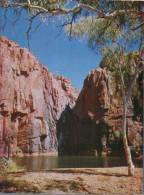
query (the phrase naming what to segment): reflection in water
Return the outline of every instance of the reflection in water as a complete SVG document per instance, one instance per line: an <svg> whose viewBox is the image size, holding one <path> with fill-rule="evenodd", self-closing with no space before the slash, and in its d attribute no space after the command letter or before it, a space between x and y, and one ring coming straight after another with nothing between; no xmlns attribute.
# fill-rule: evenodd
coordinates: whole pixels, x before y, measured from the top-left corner
<svg viewBox="0 0 144 195"><path fill-rule="evenodd" d="M65 156L61 157L55 156L36 156L34 157L30 156L28 157L16 158L14 159L19 166L24 167L28 170L32 171L45 170L57 168L87 168L106 167L111 167L122 166L126 166L126 162L124 158L122 157L104 157L86 156ZM137 163L136 166L139 166Z"/></svg>
<svg viewBox="0 0 144 195"><path fill-rule="evenodd" d="M58 166L58 159L57 157L53 157L39 156L35 157L33 156L29 157L31 156L27 157L17 158L14 159L17 164L22 167L24 167L28 170L33 170L31 171L38 170L43 170L57 168Z"/></svg>
<svg viewBox="0 0 144 195"><path fill-rule="evenodd" d="M104 157L103 158L103 163L104 167L108 167L109 166L108 159L106 156Z"/></svg>

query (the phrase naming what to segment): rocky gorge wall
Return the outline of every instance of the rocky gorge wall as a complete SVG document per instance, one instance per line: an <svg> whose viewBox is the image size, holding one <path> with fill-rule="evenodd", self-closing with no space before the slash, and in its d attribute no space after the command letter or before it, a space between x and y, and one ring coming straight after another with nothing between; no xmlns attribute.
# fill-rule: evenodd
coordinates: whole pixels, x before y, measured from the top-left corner
<svg viewBox="0 0 144 195"><path fill-rule="evenodd" d="M81 155L85 154L92 155L101 155L103 151L107 154L123 153L122 134L122 121L123 109L122 100L117 88L116 81L111 72L104 68L97 68L89 73L84 82L83 87L80 93L72 86L69 80L61 76L56 76L50 72L42 65L38 61L29 51L4 37L0 37L0 155L15 155L23 153L33 154L34 153L46 153L59 152L59 155ZM138 149L142 147L142 76L140 76L137 82L136 89L131 101L129 103L127 117L127 132L129 140L129 145Z"/></svg>
<svg viewBox="0 0 144 195"><path fill-rule="evenodd" d="M70 155L78 154L78 155L82 154L101 155L103 152L107 154L118 154L123 153L122 132L122 124L123 108L121 95L119 94L119 90L117 90L116 80L109 71L104 68L98 68L98 69L91 71L85 80L81 91L75 105L73 109L69 108L62 114L58 124L59 153L62 155L72 154ZM135 109L136 106L131 99L128 106L127 119L127 133L129 140L129 145L133 147L135 152L141 148L142 148L142 123L138 120L134 119L136 115ZM136 94L135 97L138 101L137 103L141 101L142 103L142 97L138 100Z"/></svg>
<svg viewBox="0 0 144 195"><path fill-rule="evenodd" d="M63 111L68 104L72 108L78 95L77 90L72 87L70 81L63 77L59 76L55 76L51 73L43 66L39 63L37 59L25 48L21 48L15 43L11 41L4 37L0 37L0 154L2 155L10 153L14 155L19 152L28 153L55 152L57 152L57 146L56 123L59 119Z"/></svg>

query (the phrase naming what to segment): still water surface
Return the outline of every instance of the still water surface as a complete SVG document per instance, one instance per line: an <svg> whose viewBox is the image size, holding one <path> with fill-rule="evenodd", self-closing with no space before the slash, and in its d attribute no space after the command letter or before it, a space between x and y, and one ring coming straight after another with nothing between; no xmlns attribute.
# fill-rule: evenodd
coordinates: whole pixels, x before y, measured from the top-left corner
<svg viewBox="0 0 144 195"><path fill-rule="evenodd" d="M24 167L25 167L26 170L31 171L35 171L52 169L59 168L87 168L106 167L111 167L122 166L126 166L126 162L124 158L122 157L103 157L85 156L65 156L61 157L55 156L26 156L28 157L15 158L14 160L19 166ZM141 165L136 162L136 164L135 162L136 167L140 167Z"/></svg>

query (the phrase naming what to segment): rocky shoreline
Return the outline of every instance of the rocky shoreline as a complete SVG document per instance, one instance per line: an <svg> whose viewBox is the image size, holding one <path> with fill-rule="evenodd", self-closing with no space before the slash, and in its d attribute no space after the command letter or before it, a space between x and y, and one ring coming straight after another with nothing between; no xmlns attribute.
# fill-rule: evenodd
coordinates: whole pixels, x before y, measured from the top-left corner
<svg viewBox="0 0 144 195"><path fill-rule="evenodd" d="M68 169L56 169L47 171L35 172L25 172L23 171L15 173L10 173L6 176L0 176L0 192L23 192L44 193L79 193L109 195L125 195L125 194L129 195L133 194L138 195L142 194L142 168L135 168L135 177L129 177L127 174L127 167L114 167L112 168L80 168L72 169L74 168Z"/></svg>

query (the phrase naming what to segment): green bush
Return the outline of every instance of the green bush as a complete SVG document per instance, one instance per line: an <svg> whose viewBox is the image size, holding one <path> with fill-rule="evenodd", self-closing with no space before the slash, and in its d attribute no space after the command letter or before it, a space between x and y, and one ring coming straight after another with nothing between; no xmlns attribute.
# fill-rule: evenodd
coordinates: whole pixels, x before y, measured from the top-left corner
<svg viewBox="0 0 144 195"><path fill-rule="evenodd" d="M121 137L121 132L117 130L115 131L114 132L114 136L117 140L118 139Z"/></svg>
<svg viewBox="0 0 144 195"><path fill-rule="evenodd" d="M21 170L24 170L24 168L20 168L12 159L9 159L5 157L1 157L0 160L0 175L3 175L4 176L8 174L6 173L17 172Z"/></svg>

